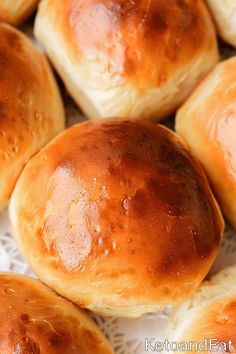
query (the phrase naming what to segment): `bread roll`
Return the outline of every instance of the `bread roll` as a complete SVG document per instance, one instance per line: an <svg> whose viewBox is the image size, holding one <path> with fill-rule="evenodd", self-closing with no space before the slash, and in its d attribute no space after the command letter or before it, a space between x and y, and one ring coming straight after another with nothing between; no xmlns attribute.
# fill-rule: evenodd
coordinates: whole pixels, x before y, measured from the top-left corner
<svg viewBox="0 0 236 354"><path fill-rule="evenodd" d="M0 211L6 207L16 181L24 165L35 153L64 128L64 110L58 88L49 66L45 58L22 33L5 24L0 23L0 167L1 171L0 178Z"/></svg>
<svg viewBox="0 0 236 354"><path fill-rule="evenodd" d="M112 117L118 117L148 118L158 120L173 112L186 98L195 86L218 61L218 52L214 27L203 1L199 0L180 1L175 0L42 0L36 20L35 31L36 37L43 43L50 58L63 80L68 90L78 104L89 118Z"/></svg>
<svg viewBox="0 0 236 354"><path fill-rule="evenodd" d="M216 348L219 344L225 342L228 348L220 352L235 352L236 344L236 267L232 267L222 271L216 275L209 281L204 283L199 289L194 296L185 302L172 316L172 329L169 337L171 341L182 342L191 342L202 343L202 350L204 345L209 349L210 343L209 339L213 339L212 344ZM181 350L176 353L190 353L190 351ZM210 350L204 351L210 354ZM214 354L217 350L212 350ZM195 351L192 349L191 353ZM223 345L220 347L223 349Z"/></svg>
<svg viewBox="0 0 236 354"><path fill-rule="evenodd" d="M233 58L219 64L205 80L200 85L178 112L176 122L176 129L178 133L186 142L197 159L201 161L209 177L217 197L226 216L233 226L236 228L236 84L236 57Z"/></svg>
<svg viewBox="0 0 236 354"><path fill-rule="evenodd" d="M39 0L1 0L0 3L0 21L3 21L14 26L18 26L20 24L25 20L33 13L36 8L38 3L39 3Z"/></svg>
<svg viewBox="0 0 236 354"><path fill-rule="evenodd" d="M220 36L227 42L232 45L236 47L236 2L233 0L207 0L207 2L212 13L214 19L216 23Z"/></svg>
<svg viewBox="0 0 236 354"><path fill-rule="evenodd" d="M1 323L0 340L0 353L45 354L112 354L113 352L105 338L100 331L87 314L61 297L57 295L44 285L33 279L9 273L0 273L0 297L1 301L0 312Z"/></svg>
<svg viewBox="0 0 236 354"><path fill-rule="evenodd" d="M193 293L207 273L215 258L220 242L223 226L222 217L201 168L188 152L174 133L161 126L139 121L114 119L89 122L74 126L58 137L28 163L19 180L11 202L10 211L16 239L25 257L41 280L61 294L81 306L102 314L129 317L136 317L146 312L157 310L166 305L178 302Z"/></svg>

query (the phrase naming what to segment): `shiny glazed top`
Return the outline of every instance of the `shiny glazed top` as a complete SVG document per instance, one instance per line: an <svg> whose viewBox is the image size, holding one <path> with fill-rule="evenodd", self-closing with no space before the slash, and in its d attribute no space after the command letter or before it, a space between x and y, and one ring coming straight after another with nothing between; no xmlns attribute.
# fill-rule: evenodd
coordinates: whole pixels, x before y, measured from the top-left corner
<svg viewBox="0 0 236 354"><path fill-rule="evenodd" d="M211 51L216 45L215 31L210 17L202 0L77 0L51 0L46 7L47 14L55 26L55 30L65 39L74 58L93 62L104 62L104 71L112 75L117 74L128 79L135 84L136 88L140 90L164 85L178 68L188 63L190 59L203 51L203 49Z"/></svg>
<svg viewBox="0 0 236 354"><path fill-rule="evenodd" d="M0 292L1 300L0 315L1 321L0 344L0 353L26 354L111 354L113 353L105 339L100 333L97 327L90 319L87 315L69 302L57 295L48 288L39 282L32 279L8 273L0 273Z"/></svg>
<svg viewBox="0 0 236 354"><path fill-rule="evenodd" d="M79 302L83 307L91 301L93 286L95 294L103 292L108 296L115 293L124 298L148 298L153 302L164 298L171 302L192 292L206 274L215 257L221 238L223 226L222 218L201 168L189 153L175 134L162 126L145 122L114 119L95 122L86 122L71 128L57 138L30 161L18 182L11 207L11 215L16 228L17 236L20 245L35 271L40 273L49 284L52 280L49 275L40 271L41 267L53 270L71 284L71 289L63 287L64 295L81 282L80 291L89 291L87 298ZM98 282L104 286L92 284Z"/></svg>
<svg viewBox="0 0 236 354"><path fill-rule="evenodd" d="M205 339L218 339L213 344L224 342L227 346L227 352L232 352L230 348L234 348L235 350L236 342L236 297L234 296L228 299L220 299L210 306L208 306L198 319L197 324L193 324L187 335L188 340L195 341L199 343ZM230 344L231 340L231 347L227 344Z"/></svg>
<svg viewBox="0 0 236 354"><path fill-rule="evenodd" d="M176 120L176 129L178 133L186 142L194 154L204 166L205 170L208 175L223 211L234 228L236 228L236 207L235 203L236 193L236 103L236 56L229 59L218 64L215 68L202 82L193 93L183 106L179 109Z"/></svg>
<svg viewBox="0 0 236 354"><path fill-rule="evenodd" d="M7 25L0 23L0 164L1 168L0 185L0 210L5 207L10 196L17 178L23 167L30 157L34 154L51 139L64 128L64 113L59 92L47 62L45 56L36 49L28 38L20 32Z"/></svg>

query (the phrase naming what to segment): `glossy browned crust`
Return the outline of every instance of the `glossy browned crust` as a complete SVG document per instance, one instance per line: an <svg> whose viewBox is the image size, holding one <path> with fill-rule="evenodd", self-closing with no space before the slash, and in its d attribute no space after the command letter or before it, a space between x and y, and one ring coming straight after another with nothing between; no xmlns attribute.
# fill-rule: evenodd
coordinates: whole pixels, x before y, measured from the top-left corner
<svg viewBox="0 0 236 354"><path fill-rule="evenodd" d="M20 246L36 272L42 277L44 281L52 286L50 271L63 279L63 289L59 284L53 283L59 292L86 307L94 307L100 297L109 308L121 307L125 304L166 304L179 301L194 291L208 271L216 255L221 238L223 225L222 218L201 168L189 153L175 134L162 126L138 121L112 119L93 123L88 122L72 127L55 140L29 162L18 183L11 206L11 214ZM86 294L79 296L74 290L80 283ZM39 268L44 268L46 272L41 272Z"/></svg>
<svg viewBox="0 0 236 354"><path fill-rule="evenodd" d="M236 57L232 57L216 66L214 70L206 77L180 109L177 114L176 123L176 129L178 133L186 142L194 155L203 165L213 187L216 196L225 215L234 228L236 229L236 133L236 88L235 84L236 80Z"/></svg>
<svg viewBox="0 0 236 354"><path fill-rule="evenodd" d="M192 325L194 329L191 329L190 332L189 340L200 342L206 338L209 339L216 338L218 343L223 342L227 343L231 340L235 349L236 345L236 296L234 295L228 298L212 300L212 304L203 310L196 323L193 323ZM222 297L224 294L222 288Z"/></svg>
<svg viewBox="0 0 236 354"><path fill-rule="evenodd" d="M1 301L0 312L1 325L0 338L0 353L28 354L113 354L106 340L97 327L87 315L69 302L54 293L49 289L38 281L29 278L7 273L0 273L0 297Z"/></svg>
<svg viewBox="0 0 236 354"><path fill-rule="evenodd" d="M0 164L1 168L0 185L0 210L6 205L10 196L18 176L27 160L33 155L51 139L64 128L64 111L60 95L55 81L49 66L44 55L37 50L29 40L20 32L7 25L0 23Z"/></svg>
<svg viewBox="0 0 236 354"><path fill-rule="evenodd" d="M1 0L0 3L0 21L2 21L14 26L17 26L21 24L25 20L35 11L37 6L39 2L39 0Z"/></svg>
<svg viewBox="0 0 236 354"><path fill-rule="evenodd" d="M116 74L127 77L141 93L147 88L163 86L178 68L188 63L190 59L204 50L211 51L216 45L214 28L209 15L202 0L79 0L51 0L45 8L45 16L50 18L54 25L54 32L63 37L72 58L97 62L105 60L107 64L104 68L108 74Z"/></svg>

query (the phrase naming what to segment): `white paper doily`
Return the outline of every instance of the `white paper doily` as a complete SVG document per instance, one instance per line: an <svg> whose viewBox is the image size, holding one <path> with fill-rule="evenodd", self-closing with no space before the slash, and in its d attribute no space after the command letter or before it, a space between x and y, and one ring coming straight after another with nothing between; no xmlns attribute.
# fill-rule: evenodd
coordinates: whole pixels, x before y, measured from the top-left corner
<svg viewBox="0 0 236 354"><path fill-rule="evenodd" d="M157 340L163 340L167 338L165 332L168 325L168 311L164 311L163 313L146 315L138 319L127 319L105 318L93 315L93 317L101 329L108 338L112 345L116 354L145 354L145 338L154 338ZM7 211L6 211L0 215L0 271L11 271L32 276L33 274L26 262L22 258L15 242L11 235L11 226L8 217ZM236 263L236 233L227 227L219 254L215 263L212 268L210 273L214 273L219 270L225 267Z"/></svg>
<svg viewBox="0 0 236 354"><path fill-rule="evenodd" d="M162 313L156 314L149 314L137 319L127 319L105 318L93 315L93 317L101 329L108 338L114 350L115 354L145 354L145 338L154 338L157 340L164 340L166 337L166 331L168 324L168 309ZM34 276L26 262L21 257L15 242L11 235L11 228L7 212L0 213L0 271L10 271L22 274ZM211 274L227 266L236 264L236 233L227 227L218 257L209 274ZM65 94L64 98L67 118L67 126L70 126L85 119L72 101ZM232 49L226 46L221 53L223 58L230 56L233 52ZM23 30L32 38L32 24L24 26ZM166 123L171 127L174 125L172 121Z"/></svg>

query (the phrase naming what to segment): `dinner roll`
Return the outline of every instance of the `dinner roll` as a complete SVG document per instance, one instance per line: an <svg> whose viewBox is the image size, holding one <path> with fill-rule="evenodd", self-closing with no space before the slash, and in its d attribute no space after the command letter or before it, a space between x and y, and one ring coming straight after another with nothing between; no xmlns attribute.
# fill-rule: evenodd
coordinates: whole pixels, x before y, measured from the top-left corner
<svg viewBox="0 0 236 354"><path fill-rule="evenodd" d="M1 301L0 312L1 323L0 340L0 353L45 354L112 354L113 352L104 336L86 313L79 309L68 301L57 295L44 285L33 279L9 273L0 273L0 297Z"/></svg>
<svg viewBox="0 0 236 354"><path fill-rule="evenodd" d="M40 5L39 12L36 19L35 32L37 38L43 43L50 58L63 80L68 90L78 104L89 118L110 117L124 117L161 119L174 111L186 98L195 86L218 61L218 51L213 24L206 8L202 0L180 1L176 0L43 0Z"/></svg>
<svg viewBox="0 0 236 354"><path fill-rule="evenodd" d="M209 349L210 339L213 339L212 344L219 349L219 344L223 342L227 344L227 349L235 349L233 350L226 350L221 352L235 352L236 344L236 267L232 267L224 270L217 274L209 281L203 284L192 298L188 299L172 316L172 329L170 335L170 339L179 343L184 342L194 342L199 343L203 342L202 349L204 344L208 346L204 347ZM190 353L190 350L177 351L177 353ZM216 354L217 350L212 351ZM210 353L210 350L206 351L205 352ZM223 350L223 343L221 347ZM232 342L230 346L230 341Z"/></svg>
<svg viewBox="0 0 236 354"><path fill-rule="evenodd" d="M177 131L187 143L195 157L199 159L203 165L209 177L217 197L226 216L233 226L236 228L236 84L236 57L233 58L219 64L205 80L200 85L186 103L180 109L177 114L176 127Z"/></svg>
<svg viewBox="0 0 236 354"><path fill-rule="evenodd" d="M41 280L61 294L79 305L104 315L135 317L147 312L156 310L166 305L178 302L193 293L207 273L215 258L220 242L223 226L222 217L210 190L204 173L177 136L166 128L143 121L113 119L82 123L71 128L57 138L31 160L27 165L17 184L11 203L10 210L15 236L24 255Z"/></svg>
<svg viewBox="0 0 236 354"><path fill-rule="evenodd" d="M6 207L16 181L24 165L35 153L64 128L64 112L62 103L58 88L49 66L45 58L22 33L5 24L0 23L0 168L1 172L0 177L0 211Z"/></svg>
<svg viewBox="0 0 236 354"><path fill-rule="evenodd" d="M3 21L15 26L19 25L20 24L30 16L36 8L39 1L40 0L1 0L0 3L0 21Z"/></svg>
<svg viewBox="0 0 236 354"><path fill-rule="evenodd" d="M215 21L220 35L225 41L234 46L236 46L236 2L233 0L207 0L207 2L212 13L213 17Z"/></svg>

